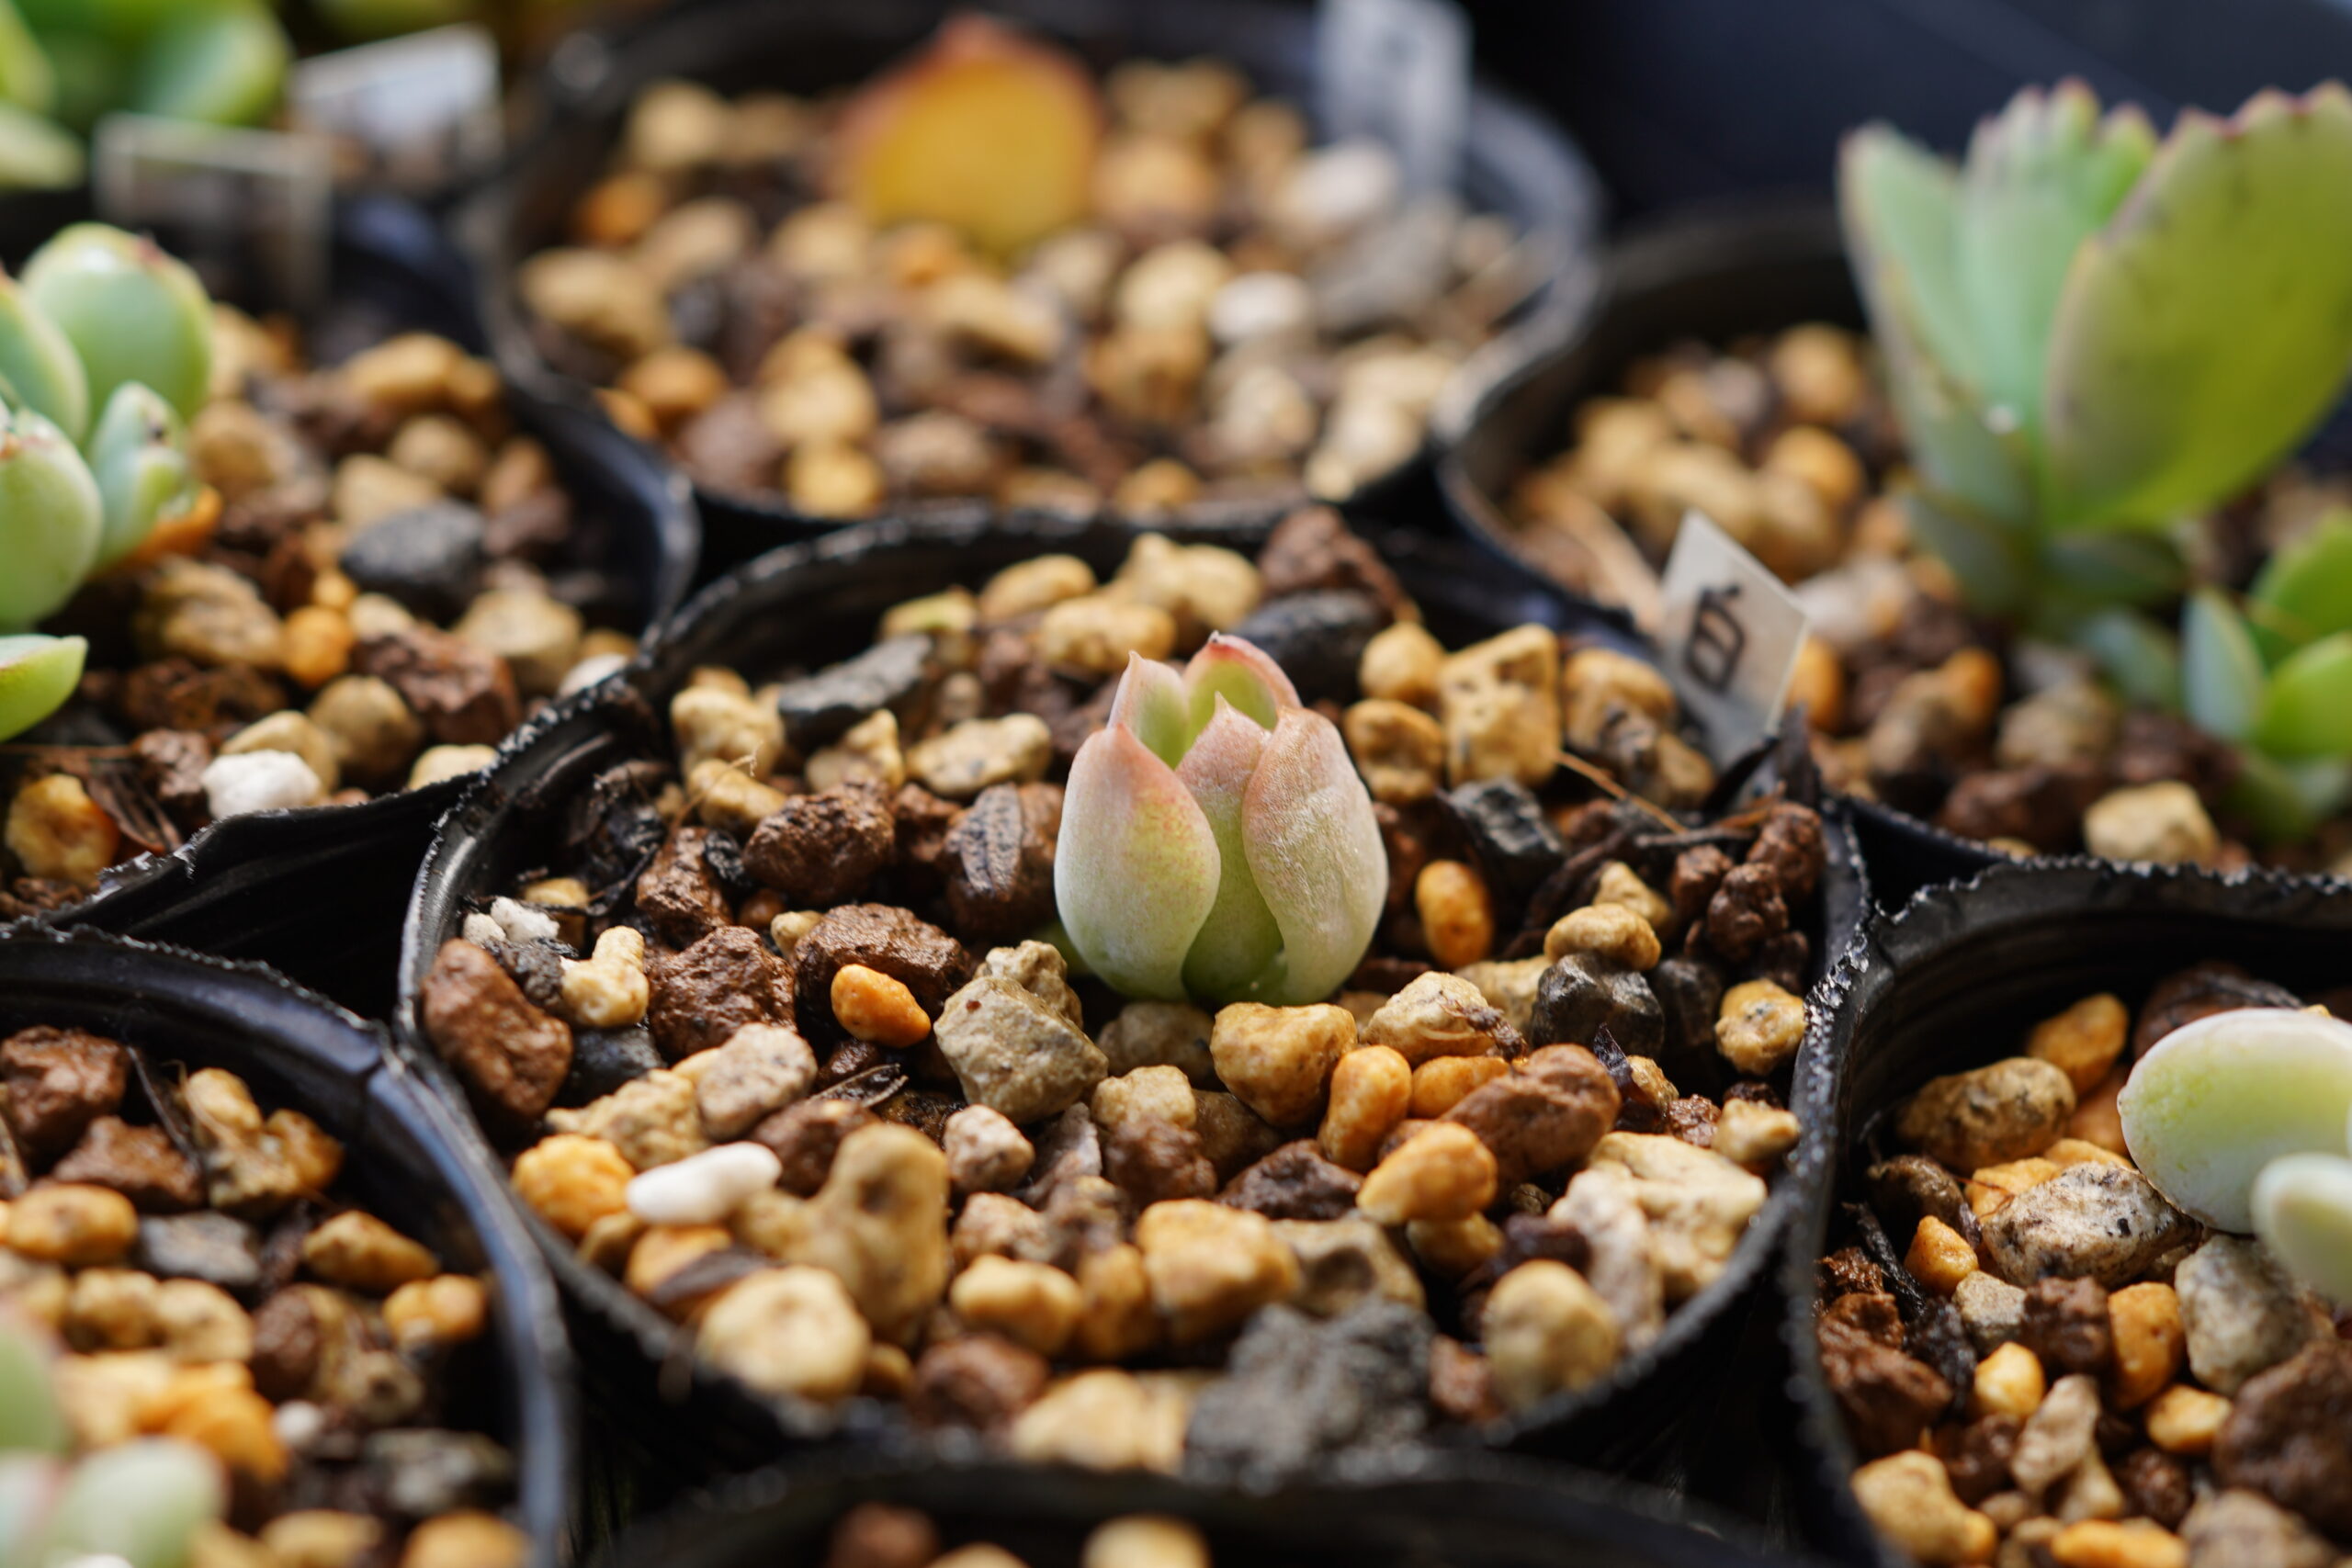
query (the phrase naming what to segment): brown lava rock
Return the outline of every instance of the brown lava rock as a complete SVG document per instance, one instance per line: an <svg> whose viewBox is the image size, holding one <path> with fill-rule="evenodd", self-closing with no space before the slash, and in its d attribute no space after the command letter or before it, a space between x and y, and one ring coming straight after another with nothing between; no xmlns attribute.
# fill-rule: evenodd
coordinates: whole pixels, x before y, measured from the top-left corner
<svg viewBox="0 0 2352 1568"><path fill-rule="evenodd" d="M752 1023L791 1024L793 984L789 972L756 932L731 924L710 932L682 952L657 957L649 965L654 998L645 1019L656 1047L672 1062L726 1043L738 1028Z"/></svg>
<svg viewBox="0 0 2352 1568"><path fill-rule="evenodd" d="M443 943L420 992L420 1015L425 1032L444 1059L453 1066L476 1099L510 1122L533 1122L548 1109L570 1067L573 1044L569 1026L534 1007L498 963L478 946L454 939Z"/></svg>
<svg viewBox="0 0 2352 1568"><path fill-rule="evenodd" d="M830 998L833 977L843 966L858 964L904 984L928 1017L937 1019L948 997L973 976L972 957L950 935L902 908L868 902L831 909L794 946L791 991L798 998L797 1020L802 1033L813 1042L840 1040L844 1032L831 1012Z"/></svg>
<svg viewBox="0 0 2352 1568"><path fill-rule="evenodd" d="M96 1119L118 1108L127 1087L128 1060L119 1044L83 1031L38 1026L18 1032L0 1044L0 1080L7 1090L6 1107L10 1126L29 1157L54 1156L72 1146Z"/></svg>
<svg viewBox="0 0 2352 1568"><path fill-rule="evenodd" d="M866 784L847 784L818 794L794 795L761 822L742 852L745 869L761 883L778 891L795 908L823 907L853 896L892 863L896 851L896 819L877 789Z"/></svg>

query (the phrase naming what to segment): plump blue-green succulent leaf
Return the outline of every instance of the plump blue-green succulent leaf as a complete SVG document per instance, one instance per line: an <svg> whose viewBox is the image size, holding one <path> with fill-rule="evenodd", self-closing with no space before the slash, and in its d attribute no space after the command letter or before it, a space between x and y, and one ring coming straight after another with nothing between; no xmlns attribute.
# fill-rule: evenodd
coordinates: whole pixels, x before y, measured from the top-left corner
<svg viewBox="0 0 2352 1568"><path fill-rule="evenodd" d="M0 376L8 387L8 400L41 413L77 444L85 437L91 412L86 374L74 346L63 332L35 305L15 281L0 274Z"/></svg>
<svg viewBox="0 0 2352 1568"><path fill-rule="evenodd" d="M1961 293L1957 267L1958 185L1950 164L1883 126L1871 126L1849 136L1840 154L1839 203L1849 252L1889 375L1890 392L1928 488L1949 498L1953 509L2014 526L2029 522L2033 491L2027 443L2018 430L1988 423L1974 375L1975 336Z"/></svg>
<svg viewBox="0 0 2352 1568"><path fill-rule="evenodd" d="M2188 717L2200 728L2222 739L2240 740L2249 733L2262 705L2265 682L2264 666L2245 617L2220 591L2202 588L2189 596L2183 613L2181 648L2183 705Z"/></svg>
<svg viewBox="0 0 2352 1568"><path fill-rule="evenodd" d="M1958 283L1973 332L1979 388L1994 423L2021 428L2037 445L2051 327L2068 270L2082 242L2108 221L2147 164L2157 141L2143 115L2129 106L2101 120L2098 100L2085 85L2069 80L2046 93L2030 86L1975 131L1961 177L1957 250Z"/></svg>
<svg viewBox="0 0 2352 1568"><path fill-rule="evenodd" d="M88 646L83 637L19 634L0 636L0 742L20 734L55 712L74 694L84 669ZM0 1393L6 1393L6 1369L0 1365ZM0 1416L0 1435L7 1429L5 1416ZM0 1448L7 1445L0 1437Z"/></svg>
<svg viewBox="0 0 2352 1568"><path fill-rule="evenodd" d="M2043 519L2052 529L2158 524L2222 502L2259 476L2306 434L2337 398L2352 358L2352 93L2331 83L2301 98L2260 93L2228 121L2187 112L2112 220L2081 247L2064 286L2052 333L2044 416Z"/></svg>
<svg viewBox="0 0 2352 1568"><path fill-rule="evenodd" d="M96 564L102 568L122 558L143 541L161 518L181 509L194 483L190 461L185 448L185 429L175 412L160 395L139 382L126 382L115 390L92 432L85 453L100 491L103 509L101 537Z"/></svg>
<svg viewBox="0 0 2352 1568"><path fill-rule="evenodd" d="M2085 615L2071 629L2074 645L2093 656L2110 682L2132 704L2169 711L2179 709L2182 700L2182 662L2179 639L2173 631L2142 612L2116 605Z"/></svg>
<svg viewBox="0 0 2352 1568"><path fill-rule="evenodd" d="M291 54L290 43L273 11L259 0L217 3L168 17L146 43L132 78L130 107L145 114L224 125L254 124L265 120L278 102Z"/></svg>
<svg viewBox="0 0 2352 1568"><path fill-rule="evenodd" d="M0 633L29 627L65 604L94 564L100 538L102 508L96 484L81 455L55 425L30 410L16 410L0 416Z"/></svg>
<svg viewBox="0 0 2352 1568"><path fill-rule="evenodd" d="M2035 592L2034 569L2025 535L1974 516L1955 498L1914 491L1903 496L1904 512L1912 534L1928 547L1954 573L1970 605L1991 615L2017 615L2027 609Z"/></svg>
<svg viewBox="0 0 2352 1568"><path fill-rule="evenodd" d="M100 223L77 223L59 231L37 251L24 267L20 284L26 295L72 341L87 372L91 405L102 409L119 385L136 380L159 391L183 417L192 418L208 396L212 351L210 302L191 269L150 242Z"/></svg>
<svg viewBox="0 0 2352 1568"><path fill-rule="evenodd" d="M0 97L35 115L46 116L53 111L56 96L55 74L45 52L11 0L0 0Z"/></svg>

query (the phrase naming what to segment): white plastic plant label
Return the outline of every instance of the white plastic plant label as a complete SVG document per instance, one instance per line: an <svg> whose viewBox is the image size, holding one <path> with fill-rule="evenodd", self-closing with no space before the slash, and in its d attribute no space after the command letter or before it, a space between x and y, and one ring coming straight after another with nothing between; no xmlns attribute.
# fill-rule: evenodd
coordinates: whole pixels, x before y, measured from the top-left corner
<svg viewBox="0 0 2352 1568"><path fill-rule="evenodd" d="M1397 157L1408 189L1430 192L1449 190L1455 185L1466 133L1471 64L1468 20L1452 0L1321 0L1317 24L1317 104L1331 138L1372 137L1385 144Z"/></svg>
<svg viewBox="0 0 2352 1568"><path fill-rule="evenodd" d="M331 146L316 136L218 127L138 116L112 115L98 122L94 140L94 199L100 219L134 232L153 232L217 291L232 279L288 308L301 310L322 301L327 282L333 191Z"/></svg>
<svg viewBox="0 0 2352 1568"><path fill-rule="evenodd" d="M502 146L499 51L490 32L475 25L456 25L316 56L299 64L288 81L287 98L289 124L335 140L341 176L416 192L496 160Z"/></svg>
<svg viewBox="0 0 2352 1568"><path fill-rule="evenodd" d="M1708 750L1718 765L1731 761L1770 733L1779 720L1810 619L1800 604L1773 573L1709 518L1695 510L1686 513L1663 573L1658 638L1666 671L1704 733Z"/></svg>

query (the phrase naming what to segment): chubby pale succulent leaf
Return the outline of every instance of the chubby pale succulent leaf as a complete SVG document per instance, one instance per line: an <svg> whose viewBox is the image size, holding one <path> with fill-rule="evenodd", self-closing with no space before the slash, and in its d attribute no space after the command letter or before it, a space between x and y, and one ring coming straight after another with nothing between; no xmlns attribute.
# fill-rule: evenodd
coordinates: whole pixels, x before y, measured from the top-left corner
<svg viewBox="0 0 2352 1568"><path fill-rule="evenodd" d="M190 1559L190 1537L206 1522L219 1519L226 1508L226 1477L220 1463L205 1450L175 1438L140 1438L90 1453L74 1464L44 1525L41 1540L22 1562L51 1563L118 1560L132 1568L179 1568Z"/></svg>
<svg viewBox="0 0 2352 1568"><path fill-rule="evenodd" d="M102 534L96 564L102 569L128 554L147 537L160 519L182 507L194 483L191 463L185 448L185 430L175 410L161 396L138 382L127 382L115 389L90 436L85 453L103 501Z"/></svg>
<svg viewBox="0 0 2352 1568"><path fill-rule="evenodd" d="M1300 705L1296 688L1274 660L1250 642L1215 632L1186 666L1182 682L1191 694L1191 731L1197 736L1214 717L1217 701L1226 701L1268 731L1274 729L1282 709Z"/></svg>
<svg viewBox="0 0 2352 1568"><path fill-rule="evenodd" d="M2262 843L2281 843L2307 840L2325 820L2352 802L2352 762L2339 758L2303 762L2287 762L2251 749L2239 752L2237 772L2223 801L2229 814L2250 824Z"/></svg>
<svg viewBox="0 0 2352 1568"><path fill-rule="evenodd" d="M13 738L46 718L72 695L82 676L88 646L81 637L56 637L37 634L0 635L0 742Z"/></svg>
<svg viewBox="0 0 2352 1568"><path fill-rule="evenodd" d="M0 376L8 387L8 400L44 415L72 440L80 442L87 431L90 411L87 379L76 350L62 332L28 300L15 282L0 274Z"/></svg>
<svg viewBox="0 0 2352 1568"><path fill-rule="evenodd" d="M2273 553L2258 574L2248 594L2248 610L2265 653L2275 662L2294 649L2332 633L2352 629L2352 514L2340 510L2329 513L2304 535Z"/></svg>
<svg viewBox="0 0 2352 1568"><path fill-rule="evenodd" d="M2094 533L2062 536L2048 541L2038 556L2045 594L2089 604L2151 604L2174 599L2188 586L2188 572L2179 552L2166 537L2152 533Z"/></svg>
<svg viewBox="0 0 2352 1568"><path fill-rule="evenodd" d="M2290 450L2336 400L2352 359L2352 93L2331 83L2297 100L2270 91L2256 96L2228 122L2186 112L2114 219L2081 247L2063 289L2051 337L2044 421L2044 523L2052 529L2159 523L2224 501Z"/></svg>
<svg viewBox="0 0 2352 1568"><path fill-rule="evenodd" d="M2352 1304L2352 1158L2328 1153L2308 1152L2285 1156L2266 1166L2252 1189L2254 1232L2283 1265L2301 1281L2339 1305Z"/></svg>
<svg viewBox="0 0 2352 1568"><path fill-rule="evenodd" d="M2081 82L2068 80L2047 93L2030 86L2018 93L2000 115L1979 124L1961 176L1956 244L1959 289L1972 325L1979 389L1993 422L2033 434L2039 431L2050 329L2068 269L2081 243L2108 220L2146 165L2156 143L2145 116L2127 106L2102 121L2097 98Z"/></svg>
<svg viewBox="0 0 2352 1568"><path fill-rule="evenodd" d="M1186 957L1182 977L1192 994L1224 998L1255 997L1265 984L1278 976L1283 934L1251 877L1245 840L1244 806L1250 784L1265 753L1271 731L1219 696L1211 716L1176 772L1179 779L1200 807L1216 840L1221 870L1216 900Z"/></svg>
<svg viewBox="0 0 2352 1568"><path fill-rule="evenodd" d="M2072 642L2097 660L2107 678L2132 704L2165 711L2178 710L2182 701L2182 660L2177 635L2143 612L2118 606L2096 612L2082 618L2072 629Z"/></svg>
<svg viewBox="0 0 2352 1568"><path fill-rule="evenodd" d="M1219 860L1216 838L1202 810L1170 769L1130 730L1114 725L1088 738L1073 762L1066 789L1055 867L1057 912L1072 942L1096 974L1127 996L1165 999L1182 998L1184 961L1218 897Z"/></svg>
<svg viewBox="0 0 2352 1568"><path fill-rule="evenodd" d="M1247 793L1244 819L1250 871L1283 935L1283 975L1261 999L1283 1006L1328 998L1357 965L1371 942L1385 905L1388 876L1387 858L1369 797L1336 728L1317 715L1294 707L1284 711Z"/></svg>
<svg viewBox="0 0 2352 1568"><path fill-rule="evenodd" d="M210 302L192 270L151 242L99 223L78 223L58 231L28 260L20 279L26 297L52 321L74 344L87 375L92 406L102 408L116 388L127 381L140 381L162 394L183 417L193 418L208 397L212 349Z"/></svg>
<svg viewBox="0 0 2352 1568"><path fill-rule="evenodd" d="M2325 637L2294 652L2271 671L2247 738L2253 744L2286 761L2309 761L2352 755L2352 631Z"/></svg>
<svg viewBox="0 0 2352 1568"><path fill-rule="evenodd" d="M2184 609L2181 639L2181 682L2184 710L2192 722L2211 734L2227 740L2242 740L2250 730L2262 705L2265 677L2262 662L2245 619L2222 592L2210 588L2191 593Z"/></svg>
<svg viewBox="0 0 2352 1568"><path fill-rule="evenodd" d="M102 513L97 486L82 457L56 426L30 410L0 411L0 632L28 627L63 605L96 559Z"/></svg>
<svg viewBox="0 0 2352 1568"><path fill-rule="evenodd" d="M29 1452L61 1454L70 1451L73 1436L51 1384L53 1355L36 1336L37 1331L18 1318L0 1319L0 1453Z"/></svg>
<svg viewBox="0 0 2352 1568"><path fill-rule="evenodd" d="M1976 380L1976 347L1958 277L1958 186L1951 164L1884 126L1870 126L1849 136L1841 151L1838 194L1849 257L1889 373L1891 395L1927 486L1951 499L1954 509L2013 526L2030 521L2032 491L2028 447L2020 434L1987 425Z"/></svg>
<svg viewBox="0 0 2352 1568"><path fill-rule="evenodd" d="M1172 668L1131 652L1107 718L1109 726L1131 729L1151 752L1172 768L1181 762L1192 738L1190 697L1181 676Z"/></svg>

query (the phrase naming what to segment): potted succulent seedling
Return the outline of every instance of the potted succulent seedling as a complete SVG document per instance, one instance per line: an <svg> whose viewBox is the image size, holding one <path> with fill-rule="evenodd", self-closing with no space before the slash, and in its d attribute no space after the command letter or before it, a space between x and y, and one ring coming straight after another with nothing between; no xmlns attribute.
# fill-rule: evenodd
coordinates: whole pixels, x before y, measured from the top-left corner
<svg viewBox="0 0 2352 1568"><path fill-rule="evenodd" d="M2085 88L2024 95L1979 130L1959 171L1883 126L1855 133L1841 156L1840 196L1851 255L1920 481L1905 499L1914 531L1951 569L1970 606L2029 632L2089 648L2120 688L2145 704L2185 705L2191 719L2239 749L2245 773L2230 802L2267 837L2301 836L2352 792L2352 622L2337 604L2347 552L2336 525L2273 561L2240 612L2213 589L2194 598L2175 655L2172 634L2140 610L2177 598L2186 581L2181 527L2257 481L2312 431L2341 393L2352 355L2352 96L2333 83L2298 99L2264 93L2227 122L2188 113L2163 143L2129 107L2104 116Z"/></svg>
<svg viewBox="0 0 2352 1568"><path fill-rule="evenodd" d="M1313 1472L1390 1431L1415 1444L1449 1429L1596 1454L1640 1450L1680 1405L1658 1391L1698 1384L1800 1183L1783 1166L1799 1130L1781 1099L1816 944L1857 906L1838 827L1791 798L1728 807L1677 728L1674 694L1616 626L1414 536L1374 543L1307 508L1240 553L1231 534L1138 536L1108 522L1046 519L863 526L737 568L683 614L643 664L514 750L447 823L413 902L402 961L401 1039L476 1110L599 1345L612 1399L657 1411L675 1401L644 1370L692 1359L697 1430L733 1463L800 1440L974 1439L1013 1457L1266 1481ZM1598 1311L1573 1260L1521 1248L1607 1214L1624 1221L1621 1304ZM1322 1291L1321 1247L1401 1226L1421 1239L1365 1258L1378 1288ZM1342 1339L1373 1401L1323 1402L1296 1384ZM1717 1184L1636 1249L1626 1196ZM842 1227L864 1190L892 1217L853 1244ZM1227 1259L1228 1285L1193 1292L1183 1258ZM1037 1321L1005 1315L1007 1284L1047 1305ZM881 1385L857 1371L876 1356L908 1374ZM1272 1404L1318 1412L1278 1437ZM1198 1390L1167 1381L1180 1364L1213 1373ZM988 1225L1034 1237L993 1251Z"/></svg>

